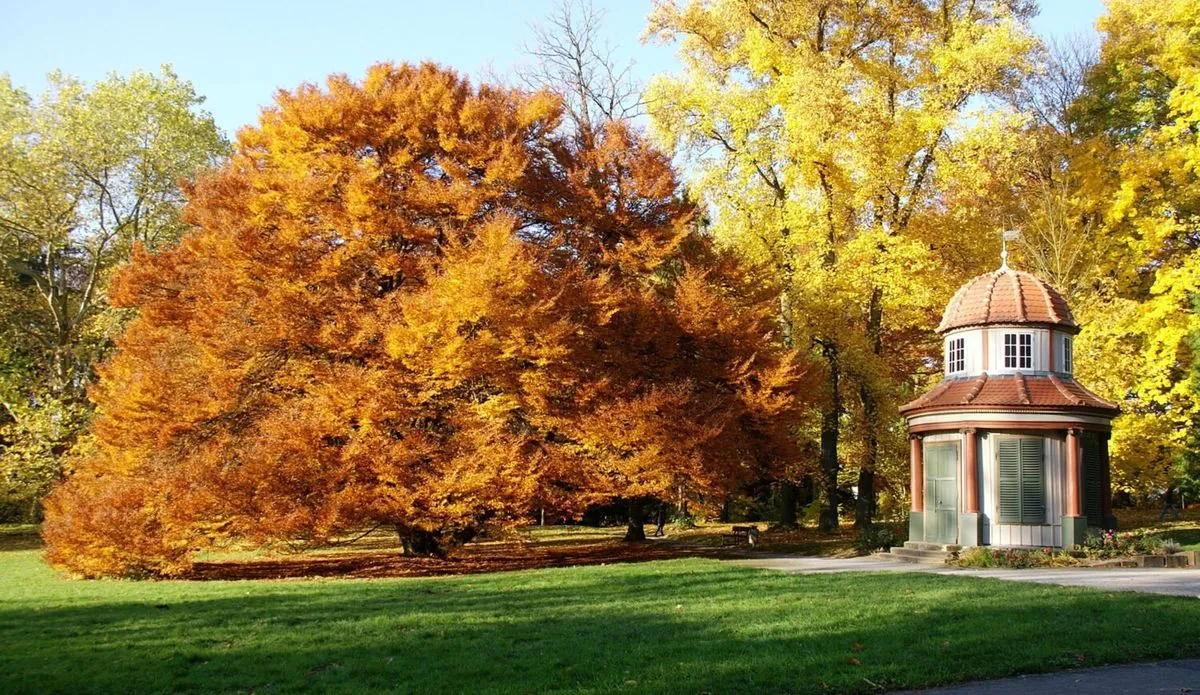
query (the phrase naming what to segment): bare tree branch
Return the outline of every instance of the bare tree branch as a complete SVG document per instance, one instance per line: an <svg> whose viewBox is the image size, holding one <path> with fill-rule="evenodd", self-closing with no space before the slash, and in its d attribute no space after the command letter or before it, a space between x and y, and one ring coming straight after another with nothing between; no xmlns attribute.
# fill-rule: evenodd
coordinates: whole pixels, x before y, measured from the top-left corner
<svg viewBox="0 0 1200 695"><path fill-rule="evenodd" d="M518 78L524 86L534 89L546 89L562 95L567 114L576 130L582 133L593 133L607 121L629 121L645 114L645 104L642 98L642 85L633 75L634 61L623 63L616 57L616 48L601 38L603 13L594 8L589 0L562 0L543 23L533 26L533 44L524 50L535 59L535 64L518 72Z"/></svg>

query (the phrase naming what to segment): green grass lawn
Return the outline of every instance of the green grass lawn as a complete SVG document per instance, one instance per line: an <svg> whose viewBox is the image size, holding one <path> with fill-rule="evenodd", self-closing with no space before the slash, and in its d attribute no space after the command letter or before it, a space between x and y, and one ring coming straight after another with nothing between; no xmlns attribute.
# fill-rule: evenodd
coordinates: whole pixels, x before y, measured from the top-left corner
<svg viewBox="0 0 1200 695"><path fill-rule="evenodd" d="M1133 510L1117 510L1122 530L1134 530L1165 539L1169 538L1179 542L1184 550L1200 550L1200 505L1193 504L1187 509L1182 511L1179 522L1172 519L1160 522L1156 519L1161 509L1156 507Z"/></svg>
<svg viewBox="0 0 1200 695"><path fill-rule="evenodd" d="M482 692L869 692L1119 661L1200 655L1200 600L915 574L787 575L697 559L423 579L174 582L70 581L44 567L36 550L7 550L0 555L0 692Z"/></svg>

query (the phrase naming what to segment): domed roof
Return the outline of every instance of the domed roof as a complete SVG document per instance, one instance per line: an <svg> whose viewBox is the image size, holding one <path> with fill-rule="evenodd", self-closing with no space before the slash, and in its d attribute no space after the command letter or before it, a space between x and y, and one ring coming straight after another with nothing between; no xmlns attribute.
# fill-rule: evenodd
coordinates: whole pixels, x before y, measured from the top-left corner
<svg viewBox="0 0 1200 695"><path fill-rule="evenodd" d="M1006 267L974 278L958 290L947 305L937 332L944 333L957 328L995 324L1033 324L1050 325L1073 332L1078 332L1079 328L1066 301L1060 293L1048 284L1031 274Z"/></svg>

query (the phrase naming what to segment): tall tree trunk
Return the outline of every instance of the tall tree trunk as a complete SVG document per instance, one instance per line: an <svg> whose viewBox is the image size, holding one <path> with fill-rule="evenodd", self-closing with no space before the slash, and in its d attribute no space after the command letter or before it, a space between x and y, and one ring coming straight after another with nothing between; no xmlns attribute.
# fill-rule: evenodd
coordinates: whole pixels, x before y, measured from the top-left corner
<svg viewBox="0 0 1200 695"><path fill-rule="evenodd" d="M785 480L780 483L779 492L779 516L778 525L782 528L794 528L798 527L797 518L797 505L799 494L797 485L793 481Z"/></svg>
<svg viewBox="0 0 1200 695"><path fill-rule="evenodd" d="M792 480L782 479L778 491L779 515L778 524L780 528L793 529L798 527L797 503L799 495L798 487ZM790 349L794 348L794 335L792 303L789 288L780 293L780 321L782 328L782 342L785 348ZM793 265L789 262L784 262L785 277L791 278L793 273ZM785 240L789 235L789 231L785 226L781 235Z"/></svg>
<svg viewBox="0 0 1200 695"><path fill-rule="evenodd" d="M856 502L856 510L855 527L862 528L871 526L876 506L876 499L874 479L878 456L878 406L868 387L863 386L860 390L864 411L864 423L866 430L864 459L860 468L858 480L858 496Z"/></svg>
<svg viewBox="0 0 1200 695"><path fill-rule="evenodd" d="M874 480L878 457L879 415L878 403L869 383L863 382L860 386L860 396L863 407L865 434L865 455L859 473L855 526L859 528L870 527L876 507L876 498ZM880 288L874 288L869 300L867 322L867 332L873 354L878 358L882 356L882 294Z"/></svg>
<svg viewBox="0 0 1200 695"><path fill-rule="evenodd" d="M439 535L422 529L418 529L396 523L395 529L400 541L404 555L444 557L446 553Z"/></svg>
<svg viewBox="0 0 1200 695"><path fill-rule="evenodd" d="M645 519L644 500L641 498L630 499L628 506L629 515L627 531L622 541L631 542L642 541L646 540L644 529Z"/></svg>
<svg viewBox="0 0 1200 695"><path fill-rule="evenodd" d="M859 471L858 483L859 495L856 501L856 509L855 528L865 528L871 526L876 505L876 497L874 489L874 471L864 467Z"/></svg>
<svg viewBox="0 0 1200 695"><path fill-rule="evenodd" d="M823 353L828 363L829 373L830 402L823 415L821 427L821 466L823 495L819 526L822 532L835 532L839 526L838 477L840 470L839 454L840 418L842 407L840 388L840 364L837 346L827 341L823 346Z"/></svg>

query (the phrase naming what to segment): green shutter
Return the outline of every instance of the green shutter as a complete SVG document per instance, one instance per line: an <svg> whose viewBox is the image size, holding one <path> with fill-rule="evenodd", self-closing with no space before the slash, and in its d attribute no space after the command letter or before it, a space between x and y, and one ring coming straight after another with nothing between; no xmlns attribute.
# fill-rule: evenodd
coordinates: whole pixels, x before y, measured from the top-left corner
<svg viewBox="0 0 1200 695"><path fill-rule="evenodd" d="M1022 523L1040 524L1045 523L1046 517L1045 503L1044 456L1044 441L1040 438L1022 438L1020 442L1021 464L1021 519Z"/></svg>
<svg viewBox="0 0 1200 695"><path fill-rule="evenodd" d="M998 439L999 515L999 523L1020 523L1045 524L1045 488L1044 439L1033 437L1009 438Z"/></svg>
<svg viewBox="0 0 1200 695"><path fill-rule="evenodd" d="M1088 519L1088 524L1092 526L1102 526L1101 509L1102 486L1099 441L1093 436L1085 436L1081 442L1083 468L1084 498L1084 514Z"/></svg>
<svg viewBox="0 0 1200 695"><path fill-rule="evenodd" d="M1020 467L1019 445L1018 440L1009 438L999 439L999 522L1004 523L1019 523L1021 519Z"/></svg>

